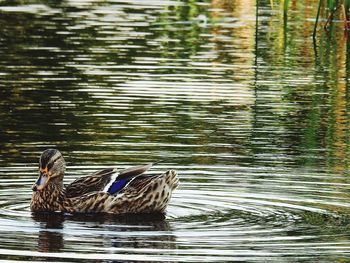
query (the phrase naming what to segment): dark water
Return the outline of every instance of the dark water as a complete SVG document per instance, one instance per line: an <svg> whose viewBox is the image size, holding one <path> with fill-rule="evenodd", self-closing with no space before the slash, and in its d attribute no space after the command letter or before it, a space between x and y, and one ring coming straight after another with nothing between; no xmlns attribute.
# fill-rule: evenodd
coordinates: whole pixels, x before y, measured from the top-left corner
<svg viewBox="0 0 350 263"><path fill-rule="evenodd" d="M320 28L315 47L311 37L317 1L291 1L288 23L284 25L279 2L271 10L270 1L259 1L258 21L255 1L144 1L140 0L120 1L21 1L0 1L0 258L5 261L18 260L80 262L143 261L216 262L220 261L343 262L350 260L350 170L350 130L347 37L338 29L327 34ZM68 163L67 182L107 166L125 167L163 159L150 173L159 173L169 168L178 170L181 184L174 194L165 218L158 218L45 215L35 216L30 213L31 186L37 175L37 160L41 151L49 147L59 147Z"/></svg>

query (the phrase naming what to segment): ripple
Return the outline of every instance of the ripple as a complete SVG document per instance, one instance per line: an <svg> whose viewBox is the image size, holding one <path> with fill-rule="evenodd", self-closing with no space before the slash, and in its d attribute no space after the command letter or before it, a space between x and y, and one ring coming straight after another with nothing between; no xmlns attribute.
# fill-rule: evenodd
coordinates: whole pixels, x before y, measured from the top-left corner
<svg viewBox="0 0 350 263"><path fill-rule="evenodd" d="M52 9L45 5L35 4L31 4L33 5L29 5L9 6L0 6L0 12L19 12L24 13L43 14L47 14L45 15L52 14L58 12L57 10Z"/></svg>
<svg viewBox="0 0 350 263"><path fill-rule="evenodd" d="M15 232L18 240L23 236L40 235L29 243L33 246L39 246L39 251L24 253L19 246L12 243L0 249L1 256L14 255L24 260L30 258L44 258L60 260L72 259L107 260L117 259L124 260L175 261L199 262L204 257L210 262L225 261L243 257L253 261L261 258L299 255L301 250L307 259L321 247L327 250L327 246L316 234L320 230L316 225L313 230L304 231L306 222L317 220L323 222L340 220L334 210L341 201L333 197L327 207L317 200L330 193L326 188L339 187L348 188L348 183L322 182L323 191L318 191L317 184L307 184L310 178L321 178L325 176L315 173L310 176L291 170L287 174L275 169L273 180L262 178L261 170L236 166L178 166L167 163L154 167L150 173L158 173L170 166L179 171L181 185L174 193L165 219L159 218L141 219L104 216L71 216L56 214L37 217L32 215L29 210L31 192L30 187L35 178L35 167L3 167L1 172L8 171L1 183L2 187L0 194L3 200L0 205L0 221L4 244ZM68 172L67 179L68 183L78 176L103 168L98 165L70 167L75 174ZM309 192L314 194L307 203L305 198L295 198L304 191L306 186ZM270 191L258 191L259 184L269 184ZM347 244L341 242L336 244L338 251L344 250ZM61 251L63 244L75 251L56 252L51 251ZM291 184L303 186L289 189L280 186ZM5 179L22 172L26 174L14 179ZM101 246L102 239L112 246ZM308 243L309 247L307 252L302 244ZM329 241L328 247L335 245ZM222 244L226 244L226 248L222 249ZM84 238L84 245L79 241ZM324 253L317 253L320 257Z"/></svg>

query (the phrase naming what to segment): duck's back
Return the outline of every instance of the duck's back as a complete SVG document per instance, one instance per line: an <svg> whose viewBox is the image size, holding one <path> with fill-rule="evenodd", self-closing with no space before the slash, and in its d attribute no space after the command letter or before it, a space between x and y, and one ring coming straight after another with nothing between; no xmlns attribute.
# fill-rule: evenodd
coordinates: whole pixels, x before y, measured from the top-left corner
<svg viewBox="0 0 350 263"><path fill-rule="evenodd" d="M150 163L150 164L132 167L119 171L115 168L108 168L97 172L91 175L79 178L70 184L66 186L66 197L69 198L78 197L88 193L97 192L106 192L110 194L115 195L121 190L132 180L136 177L146 172L154 164Z"/></svg>
<svg viewBox="0 0 350 263"><path fill-rule="evenodd" d="M103 170L102 170L95 173L94 174L83 177L81 177L77 179L70 184L66 186L66 197L71 198L81 196L88 193L102 191L109 184L113 177L117 175L117 169L112 168L108 168Z"/></svg>
<svg viewBox="0 0 350 263"><path fill-rule="evenodd" d="M92 213L111 213L115 214L136 213L163 213L165 210L170 200L173 191L178 185L178 179L177 174L174 170L170 170L160 175L141 175L134 178L116 195L112 195L107 192L91 192L75 198L70 198L69 207L66 207L67 212Z"/></svg>

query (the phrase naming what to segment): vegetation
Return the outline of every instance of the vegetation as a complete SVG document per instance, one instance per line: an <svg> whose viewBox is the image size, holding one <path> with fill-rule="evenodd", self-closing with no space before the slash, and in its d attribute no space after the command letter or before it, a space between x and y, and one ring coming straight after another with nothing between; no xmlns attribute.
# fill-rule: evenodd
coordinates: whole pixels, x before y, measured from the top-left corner
<svg viewBox="0 0 350 263"><path fill-rule="evenodd" d="M349 30L350 6L350 0L319 0L318 3L317 13L316 15L313 33L313 38L316 38L317 31L318 25L320 21L320 17L323 16L323 21L325 21L323 28L328 31L333 29L333 22L343 21L343 30ZM288 0L283 0L283 6L284 20L286 24L288 16L288 12L290 1ZM271 0L272 6L274 1Z"/></svg>

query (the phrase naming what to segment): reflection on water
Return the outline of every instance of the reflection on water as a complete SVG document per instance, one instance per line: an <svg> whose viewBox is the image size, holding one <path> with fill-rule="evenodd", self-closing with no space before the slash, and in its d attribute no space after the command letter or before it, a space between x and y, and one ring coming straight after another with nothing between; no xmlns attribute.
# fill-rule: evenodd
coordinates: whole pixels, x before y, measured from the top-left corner
<svg viewBox="0 0 350 263"><path fill-rule="evenodd" d="M39 229L37 249L38 252L51 252L51 253L41 253L34 257L35 260L49 260L53 257L58 257L53 252L64 252L69 245L70 241L74 240L78 241L79 229L88 229L90 230L86 238L87 244L82 244L78 252L90 252L98 250L106 251L102 248L108 244L108 250L116 251L124 253L131 247L136 250L151 250L156 252L168 249L175 249L175 238L168 223L165 219L163 215L132 215L120 217L100 214L94 215L73 215L67 216L57 213L37 213L32 215L32 219L39 224ZM71 236L70 231L64 229L64 225L69 225L74 230L75 234ZM139 237L147 235L147 240ZM46 254L50 255L45 258Z"/></svg>
<svg viewBox="0 0 350 263"><path fill-rule="evenodd" d="M148 261L193 262L244 261L248 262L347 261L349 257L349 149L348 38L336 30L327 35L320 31L314 48L311 36L317 1L291 1L288 23L284 25L277 1L260 1L256 11L256 1L118 1L35 1L1 1L0 6L0 233L0 259L73 262ZM175 192L165 218L123 217L92 215L30 214L31 183L37 178L37 160L41 151L49 147L57 147L62 151L68 164L66 182L108 166L126 167L160 160L165 161L152 168L151 173L159 173L167 169L177 169L182 183Z"/></svg>
<svg viewBox="0 0 350 263"><path fill-rule="evenodd" d="M33 217L36 221L40 223L40 229L38 239L37 251L42 252L57 252L61 251L64 246L62 231L63 228L64 216L59 214L41 214L37 215L33 215Z"/></svg>

